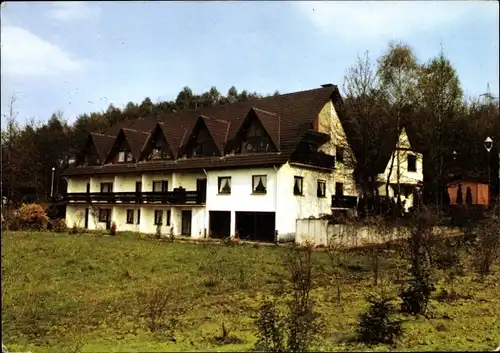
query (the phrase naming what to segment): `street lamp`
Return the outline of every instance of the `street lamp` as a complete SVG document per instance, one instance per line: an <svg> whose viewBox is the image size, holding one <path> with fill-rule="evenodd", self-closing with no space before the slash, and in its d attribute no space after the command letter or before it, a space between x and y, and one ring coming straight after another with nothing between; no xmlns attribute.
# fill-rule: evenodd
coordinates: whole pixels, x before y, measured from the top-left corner
<svg viewBox="0 0 500 353"><path fill-rule="evenodd" d="M489 137L487 137L484 142L484 146L488 153L488 206L490 206L491 194L490 190L491 186L491 174L490 167L491 169L490 156L490 152L493 146L493 140Z"/></svg>
<svg viewBox="0 0 500 353"><path fill-rule="evenodd" d="M52 199L53 197L54 181L54 179L55 167L52 167L52 176L51 187L51 191L50 195Z"/></svg>

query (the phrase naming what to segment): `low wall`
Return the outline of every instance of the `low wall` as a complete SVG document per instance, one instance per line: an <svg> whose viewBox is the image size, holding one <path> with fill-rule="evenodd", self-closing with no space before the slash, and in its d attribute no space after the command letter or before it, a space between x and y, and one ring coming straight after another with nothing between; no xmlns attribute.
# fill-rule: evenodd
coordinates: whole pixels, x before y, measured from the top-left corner
<svg viewBox="0 0 500 353"><path fill-rule="evenodd" d="M309 242L315 246L327 246L330 242L347 247L356 247L373 244L382 243L400 238L406 237L408 233L408 228L404 227L392 227L388 228L382 233L373 226L336 224L329 224L329 220L317 219L297 219L296 224L296 233L295 242L300 245L304 245ZM461 233L460 228L446 227L434 227L434 233L446 236L456 235Z"/></svg>

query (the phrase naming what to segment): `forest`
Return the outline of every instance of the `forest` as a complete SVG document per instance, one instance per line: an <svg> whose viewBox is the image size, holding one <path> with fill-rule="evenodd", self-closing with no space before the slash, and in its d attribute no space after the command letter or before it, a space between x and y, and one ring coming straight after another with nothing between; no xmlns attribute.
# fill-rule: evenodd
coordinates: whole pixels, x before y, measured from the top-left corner
<svg viewBox="0 0 500 353"><path fill-rule="evenodd" d="M390 42L380 58L372 59L367 51L359 57L345 72L344 82L335 82L340 88L343 100L342 114L349 131L349 141L356 157L355 171L357 180L364 188L369 189L382 146L388 133L398 131L403 124L410 122L414 139L414 147L424 154L424 202L430 204L446 205L445 186L450 180L458 178L475 178L491 182L492 195L499 195L498 182L500 131L499 100L488 92L474 97L466 96L453 63L442 51L425 61L418 60L412 48L406 44ZM45 122L31 121L24 126L19 123L16 110L17 97L12 96L4 114L1 134L2 170L2 194L9 203L17 204L23 202L48 202L51 190L52 168L55 168L55 194L65 193L65 182L59 175L64 171L83 145L89 132L104 132L116 123L141 117L154 116L212 105L219 105L265 97L261 94L244 90L240 92L233 85L224 96L215 86L202 94L195 93L188 87L184 87L174 100L153 102L148 96L140 103L129 102L123 109L110 105L105 111L82 113L70 124L62 111L56 111ZM494 140L493 147L489 153L485 150L484 141L489 136Z"/></svg>

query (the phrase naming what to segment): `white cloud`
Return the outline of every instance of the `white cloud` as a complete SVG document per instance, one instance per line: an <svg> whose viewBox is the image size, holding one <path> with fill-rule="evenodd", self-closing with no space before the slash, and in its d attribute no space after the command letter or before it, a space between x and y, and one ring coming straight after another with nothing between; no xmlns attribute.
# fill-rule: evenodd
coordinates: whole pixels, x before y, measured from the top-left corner
<svg viewBox="0 0 500 353"><path fill-rule="evenodd" d="M439 27L448 26L470 16L475 12L481 12L486 13L498 10L490 4L477 2L433 1L358 1L346 2L308 1L294 3L297 9L308 17L318 29L327 34L333 34L346 40L365 39L372 40L376 39L399 38L423 31L432 30Z"/></svg>
<svg viewBox="0 0 500 353"><path fill-rule="evenodd" d="M71 22L75 21L84 20L94 19L100 16L101 12L101 9L91 3L85 2L57 2L52 5L52 8L47 11L46 15L51 19L61 22Z"/></svg>
<svg viewBox="0 0 500 353"><path fill-rule="evenodd" d="M4 24L1 28L1 67L2 75L19 76L43 76L79 72L87 68L92 63L85 60L78 60L58 46L47 41L22 28Z"/></svg>

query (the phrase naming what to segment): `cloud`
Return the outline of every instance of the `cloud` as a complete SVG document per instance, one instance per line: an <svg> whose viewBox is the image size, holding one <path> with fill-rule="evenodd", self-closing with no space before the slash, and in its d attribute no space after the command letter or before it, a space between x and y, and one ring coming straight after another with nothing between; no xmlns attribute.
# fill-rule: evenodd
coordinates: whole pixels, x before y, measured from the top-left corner
<svg viewBox="0 0 500 353"><path fill-rule="evenodd" d="M22 28L10 25L3 25L1 29L1 63L2 75L17 76L44 76L80 72L92 65L92 62L85 60L78 60L58 46L47 41Z"/></svg>
<svg viewBox="0 0 500 353"><path fill-rule="evenodd" d="M310 1L305 2L295 2L296 9L307 16L320 31L327 34L333 34L346 40L400 38L420 32L448 26L452 23L456 23L463 19L467 19L472 13L480 11L487 13L495 9L491 6L480 6L478 2L460 2L450 1L442 2L420 1L416 2L404 1L382 1L378 2L362 1L344 2Z"/></svg>
<svg viewBox="0 0 500 353"><path fill-rule="evenodd" d="M101 12L101 8L96 6L91 3L85 2L57 2L52 5L52 8L47 11L46 14L49 18L55 21L62 22L69 22L87 20L94 19L100 16Z"/></svg>

